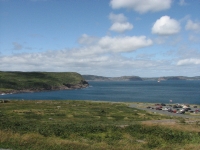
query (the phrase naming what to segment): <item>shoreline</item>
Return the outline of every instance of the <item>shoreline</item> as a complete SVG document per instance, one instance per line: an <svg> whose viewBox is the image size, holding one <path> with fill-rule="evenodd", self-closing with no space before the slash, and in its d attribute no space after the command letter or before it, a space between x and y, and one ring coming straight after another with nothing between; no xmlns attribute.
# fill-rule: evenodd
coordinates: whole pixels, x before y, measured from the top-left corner
<svg viewBox="0 0 200 150"><path fill-rule="evenodd" d="M70 85L57 87L52 87L52 89L47 90L49 89L27 89L23 90L25 89L21 90L11 90L8 92L4 92L0 91L0 95L16 94L23 93L32 93L39 92L52 91L67 90L73 90L86 88L90 85L88 84L80 84L72 85L68 84Z"/></svg>

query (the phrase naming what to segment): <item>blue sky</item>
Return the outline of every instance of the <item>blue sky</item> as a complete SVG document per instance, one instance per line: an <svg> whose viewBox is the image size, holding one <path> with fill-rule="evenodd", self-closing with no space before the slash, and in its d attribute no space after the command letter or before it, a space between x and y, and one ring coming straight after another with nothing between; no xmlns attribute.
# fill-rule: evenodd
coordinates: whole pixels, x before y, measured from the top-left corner
<svg viewBox="0 0 200 150"><path fill-rule="evenodd" d="M0 0L0 71L26 71L77 72L81 74L87 74L107 76L114 76L134 75L144 77L173 76L200 76L200 0L103 0Z"/></svg>

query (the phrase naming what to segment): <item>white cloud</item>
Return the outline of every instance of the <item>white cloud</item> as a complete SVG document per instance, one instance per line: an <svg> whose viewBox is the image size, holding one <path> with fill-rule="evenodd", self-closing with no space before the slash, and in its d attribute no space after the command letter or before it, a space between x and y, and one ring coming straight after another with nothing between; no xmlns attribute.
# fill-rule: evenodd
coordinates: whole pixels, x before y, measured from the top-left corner
<svg viewBox="0 0 200 150"><path fill-rule="evenodd" d="M112 52L130 52L144 47L151 46L153 43L151 39L147 39L146 36L138 36L140 37L135 36L129 37L131 36L121 37L115 37L113 38L108 36L104 36L106 37L101 38L98 44L102 49L104 49L108 50Z"/></svg>
<svg viewBox="0 0 200 150"><path fill-rule="evenodd" d="M178 61L177 64L178 65L199 65L200 63L200 59L192 58L188 58L190 59L183 59Z"/></svg>
<svg viewBox="0 0 200 150"><path fill-rule="evenodd" d="M184 62L183 60L189 58L182 58L178 64L172 59L153 59L156 57L150 53L141 53L140 57L135 58L137 59L124 57L119 53L112 53L112 51L107 51L98 43L94 46L88 46L80 48L75 49L71 49L55 50L38 53L33 53L17 54L6 56L0 56L0 70L3 71L50 71L65 72L70 71L77 72L83 74L91 74L107 76L137 75L144 77L153 76L164 76L174 75L197 76L200 72L200 66L199 68L200 61L198 57L190 59L189 63ZM188 64L186 66L180 66Z"/></svg>
<svg viewBox="0 0 200 150"><path fill-rule="evenodd" d="M122 22L120 23L125 22L127 21L127 18L123 15L125 14L118 14L110 13L109 18L112 22Z"/></svg>
<svg viewBox="0 0 200 150"><path fill-rule="evenodd" d="M188 20L186 25L185 28L186 30L199 31L200 31L200 22L193 22L192 20Z"/></svg>
<svg viewBox="0 0 200 150"><path fill-rule="evenodd" d="M168 16L163 16L155 22L152 28L152 32L153 34L164 35L170 35L175 34L179 32L181 28L179 22L177 20L173 19L172 19Z"/></svg>
<svg viewBox="0 0 200 150"><path fill-rule="evenodd" d="M111 0L110 3L111 7L114 9L118 9L123 8L132 9L140 13L145 13L150 11L151 12L155 12L165 10L170 8L171 6L172 0Z"/></svg>
<svg viewBox="0 0 200 150"><path fill-rule="evenodd" d="M109 36L105 36L101 38L94 37L87 35L84 34L80 39L81 39L80 41L86 45L85 47L77 48L78 49L73 49L73 54L71 55L85 55L83 56L90 55L105 53L116 53L127 52L131 52L139 49L142 48L150 46L153 44L153 41L145 36L119 36L113 37ZM96 40L94 42L90 42L90 38L91 40L92 38ZM89 42L87 41L89 38ZM89 44L90 43L92 44Z"/></svg>
<svg viewBox="0 0 200 150"><path fill-rule="evenodd" d="M85 47L80 48L78 49L74 49L73 54L74 55L91 55L105 53L116 53L127 52L131 52L139 49L142 48L150 46L153 44L153 41L145 36L124 36L114 37L106 36L101 38L100 38L90 45L88 45ZM87 35L86 39L89 38L89 39L92 38ZM84 39L83 41L85 41Z"/></svg>
<svg viewBox="0 0 200 150"><path fill-rule="evenodd" d="M84 74L95 74L106 73L106 75L112 75L113 77L113 72L118 73L122 75L125 70L128 69L130 73L130 67L138 69L143 66L144 68L151 67L157 65L153 62L148 62L145 60L134 60L126 57L122 57L120 53L134 51L139 49L145 47L152 45L152 41L144 36L138 36L113 37L107 36L100 38L94 42L87 42L92 38L88 35L83 35L82 37L83 43L87 43L82 47L71 49L55 50L38 53L25 53L15 54L8 56L0 56L0 70L7 71L5 70L14 71L18 70L23 71L73 71L78 72Z"/></svg>
<svg viewBox="0 0 200 150"><path fill-rule="evenodd" d="M133 29L133 25L128 22L122 23L117 22L113 24L110 28L111 31L119 32L123 32L128 30L132 30Z"/></svg>
<svg viewBox="0 0 200 150"><path fill-rule="evenodd" d="M119 55L96 54L94 54L92 58L90 55L73 55L75 50L59 50L55 51L48 51L43 53L27 54L22 54L10 56L4 56L0 57L0 69L3 71L9 70L10 71L60 71L58 72L66 71L70 71L78 72L82 74L92 74L108 76L134 75L135 75L137 70L140 74L142 69L147 73L152 70L152 68L157 67L158 62L149 60L140 60L128 59ZM165 63L159 61L159 65Z"/></svg>
<svg viewBox="0 0 200 150"><path fill-rule="evenodd" d="M126 31L131 30L133 29L133 25L131 23L127 22L127 18L122 14L116 14L110 13L109 18L113 23L111 27L110 28L111 31L113 31L121 33Z"/></svg>
<svg viewBox="0 0 200 150"><path fill-rule="evenodd" d="M81 44L86 45L90 45L95 44L98 40L98 38L96 37L90 36L86 34L84 34L79 38L78 42Z"/></svg>

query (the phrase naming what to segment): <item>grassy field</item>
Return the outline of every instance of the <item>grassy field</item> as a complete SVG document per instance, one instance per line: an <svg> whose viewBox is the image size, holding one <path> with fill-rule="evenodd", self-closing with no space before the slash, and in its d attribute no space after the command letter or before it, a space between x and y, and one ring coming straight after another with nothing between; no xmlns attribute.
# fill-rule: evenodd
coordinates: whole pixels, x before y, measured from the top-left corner
<svg viewBox="0 0 200 150"><path fill-rule="evenodd" d="M195 150L200 149L200 126L198 121L194 122L194 124L187 124L180 118L173 118L169 116L156 114L133 108L128 107L128 103L99 102L85 101L40 101L32 100L28 101L14 100L9 101L4 101L4 103L0 103L0 148L16 150L45 150L49 149L54 150L80 150L103 150L107 149L114 150L146 150L150 149L165 150L187 150L191 149ZM176 121L176 123L172 125L168 124L152 124L148 121L163 120L167 119L172 119ZM147 124L143 123L148 120Z"/></svg>
<svg viewBox="0 0 200 150"><path fill-rule="evenodd" d="M70 84L75 85L83 82L84 80L80 74L72 72L58 72L60 73L52 72L0 72L0 93L6 93L15 92L21 90L29 90L33 91L48 90L55 90L67 85L68 84Z"/></svg>

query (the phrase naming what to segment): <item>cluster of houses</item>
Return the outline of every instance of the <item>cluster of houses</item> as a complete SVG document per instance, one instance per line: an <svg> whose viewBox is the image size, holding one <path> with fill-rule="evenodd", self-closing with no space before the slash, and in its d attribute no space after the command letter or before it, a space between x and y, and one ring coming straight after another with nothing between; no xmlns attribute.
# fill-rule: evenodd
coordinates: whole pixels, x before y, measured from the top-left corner
<svg viewBox="0 0 200 150"><path fill-rule="evenodd" d="M155 106L153 107L148 106L147 108L150 109L161 110L171 112L171 113L184 114L185 112L196 113L200 112L200 110L197 105L192 106L185 104L179 104L179 103L171 105L173 104L171 104L167 105L163 103L159 104L155 104Z"/></svg>

